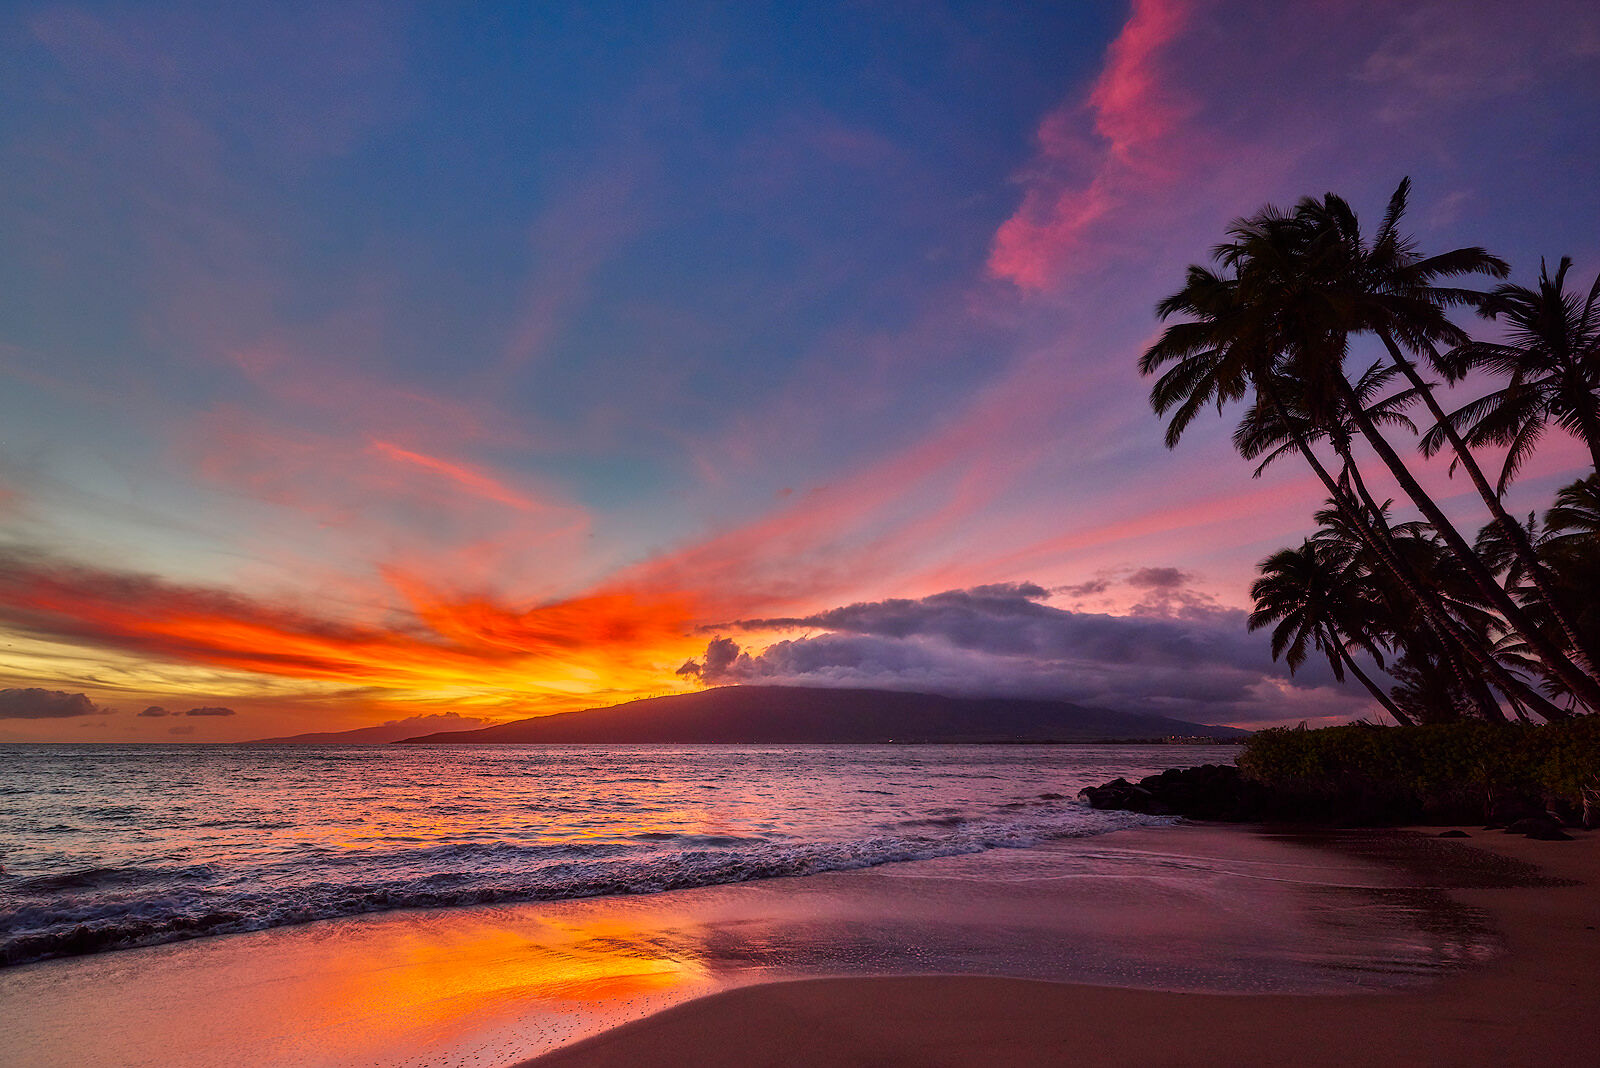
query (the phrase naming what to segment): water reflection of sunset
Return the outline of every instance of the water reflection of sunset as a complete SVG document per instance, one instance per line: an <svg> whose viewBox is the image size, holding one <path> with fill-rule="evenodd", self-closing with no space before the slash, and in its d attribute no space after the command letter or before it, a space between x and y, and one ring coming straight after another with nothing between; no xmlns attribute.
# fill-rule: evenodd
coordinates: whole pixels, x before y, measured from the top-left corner
<svg viewBox="0 0 1600 1068"><path fill-rule="evenodd" d="M482 1011L567 1012L580 1003L619 1001L702 981L705 973L695 960L655 953L639 928L616 918L583 922L543 922L513 929L494 926L444 935L429 927L408 925L389 937L373 940L342 959L324 982L303 991L302 998L313 1006L337 1006L346 1018L388 1023L384 1028L432 1031Z"/></svg>
<svg viewBox="0 0 1600 1068"><path fill-rule="evenodd" d="M60 962L44 973L9 972L0 981L0 999L27 1008L26 1030L53 1034L52 1045L76 1062L202 1067L234 1061L245 1050L272 1063L422 1065L473 1050L492 1063L509 1063L531 1049L546 1048L718 988L690 938L661 938L662 916L627 905L609 910L578 902L531 908L398 913ZM93 1018L98 1027L86 1030L79 1022Z"/></svg>

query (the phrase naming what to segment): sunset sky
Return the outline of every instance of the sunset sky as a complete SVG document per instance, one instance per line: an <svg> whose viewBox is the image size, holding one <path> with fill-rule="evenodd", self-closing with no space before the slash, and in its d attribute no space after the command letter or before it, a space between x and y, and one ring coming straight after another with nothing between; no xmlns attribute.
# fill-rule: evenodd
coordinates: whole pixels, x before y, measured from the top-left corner
<svg viewBox="0 0 1600 1068"><path fill-rule="evenodd" d="M1374 222L1402 176L1414 179L1410 227L1426 249L1484 244L1531 282L1541 256L1571 255L1584 290L1600 265L1600 4L1572 3L1131 3L427 5L9 4L0 16L0 660L0 740L230 740L424 717L502 720L727 682L766 681L1032 695L1244 726L1367 713L1366 694L1311 666L1292 680L1242 624L1254 564L1308 532L1321 487L1294 461L1255 479L1227 443L1232 421L1208 417L1168 453L1134 361L1158 329L1152 310L1241 213L1333 189ZM1553 435L1510 496L1525 512L1583 469L1580 446ZM1440 467L1430 483L1473 528L1482 504Z"/></svg>

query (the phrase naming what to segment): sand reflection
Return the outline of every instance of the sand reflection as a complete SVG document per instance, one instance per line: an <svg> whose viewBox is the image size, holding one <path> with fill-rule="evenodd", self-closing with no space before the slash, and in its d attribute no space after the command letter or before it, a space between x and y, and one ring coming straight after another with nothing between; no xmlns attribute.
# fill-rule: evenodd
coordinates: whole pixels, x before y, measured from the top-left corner
<svg viewBox="0 0 1600 1068"><path fill-rule="evenodd" d="M27 1064L210 1065L247 1057L255 1063L308 1065L501 1064L530 1048L546 1048L717 988L688 940L675 936L673 953L661 952L658 921L644 927L628 917L554 906L549 916L532 909L481 909L389 914L35 965L0 973L0 1000L22 1010L0 1025L0 1051L49 1051Z"/></svg>

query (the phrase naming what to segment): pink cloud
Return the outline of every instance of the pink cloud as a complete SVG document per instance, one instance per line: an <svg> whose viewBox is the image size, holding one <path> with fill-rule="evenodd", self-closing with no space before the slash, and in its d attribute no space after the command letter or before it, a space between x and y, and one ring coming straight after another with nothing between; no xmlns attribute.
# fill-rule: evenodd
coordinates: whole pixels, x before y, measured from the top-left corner
<svg viewBox="0 0 1600 1068"><path fill-rule="evenodd" d="M539 502L506 486L503 482L470 465L446 460L403 448L391 442L373 440L368 449L377 454L436 475L472 494L527 512L538 510L541 506Z"/></svg>
<svg viewBox="0 0 1600 1068"><path fill-rule="evenodd" d="M997 231L988 265L992 274L1029 290L1045 289L1084 247L1091 229L1135 195L1175 180L1180 171L1177 147L1171 140L1194 107L1170 84L1160 66L1166 52L1188 23L1193 5L1185 0L1135 0L1130 18L1108 50L1107 62L1084 104L1069 103L1044 119L1037 132L1038 155L1025 178L1022 205ZM1085 112L1092 131L1082 132Z"/></svg>

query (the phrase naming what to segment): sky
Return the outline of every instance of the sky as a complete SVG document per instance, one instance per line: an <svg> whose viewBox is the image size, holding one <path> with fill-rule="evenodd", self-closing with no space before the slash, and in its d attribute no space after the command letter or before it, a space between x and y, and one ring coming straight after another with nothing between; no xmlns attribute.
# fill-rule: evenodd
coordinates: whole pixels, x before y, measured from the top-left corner
<svg viewBox="0 0 1600 1068"><path fill-rule="evenodd" d="M1529 283L1541 257L1573 256L1585 287L1600 267L1600 10L1588 3L1127 2L1123 3L343 5L7 4L0 18L0 167L0 740L220 741L402 721L472 725L746 681L1045 696L1218 723L1330 722L1372 713L1366 694L1311 664L1292 677L1243 626L1254 564L1308 534L1320 487L1291 461L1258 477L1229 449L1229 419L1205 419L1169 452L1134 362L1159 329L1152 310L1241 214L1333 190L1373 223L1402 176L1414 180L1409 228L1426 249L1486 245ZM1511 492L1512 510L1538 507L1584 469L1577 443L1553 437ZM1425 479L1467 525L1483 521L1469 485L1433 467Z"/></svg>

